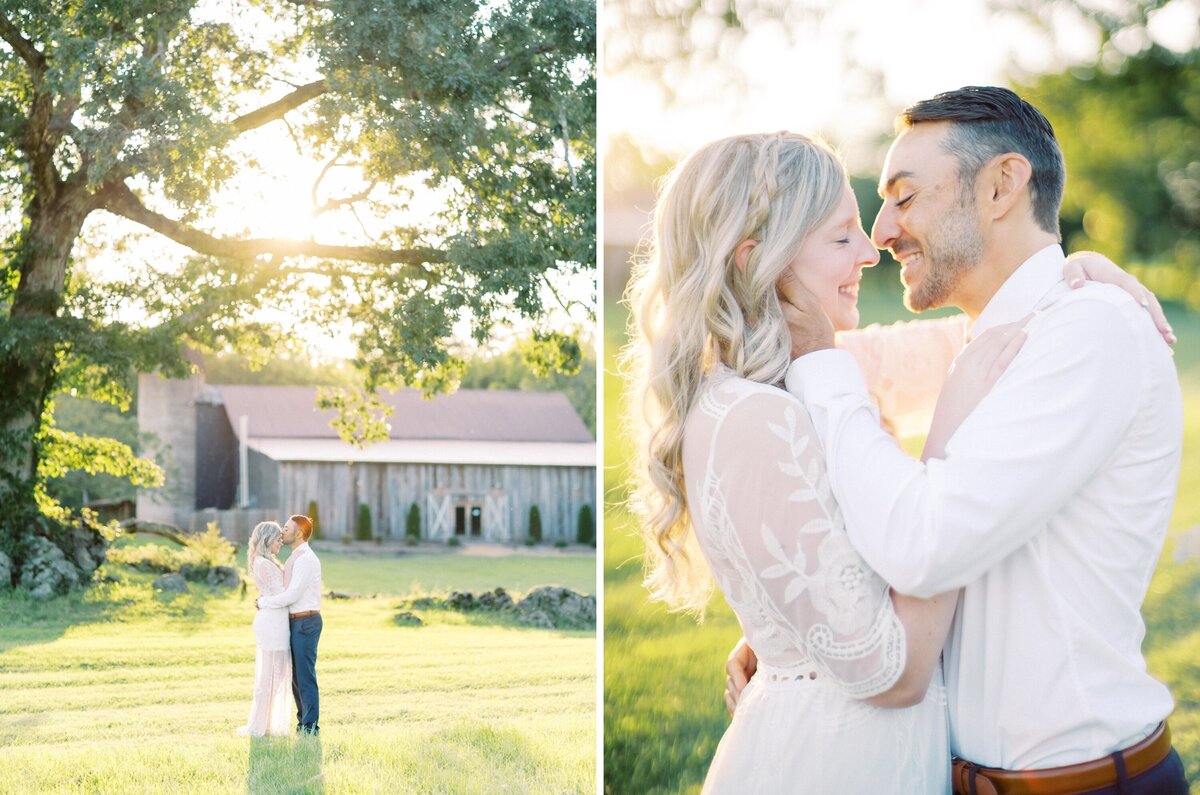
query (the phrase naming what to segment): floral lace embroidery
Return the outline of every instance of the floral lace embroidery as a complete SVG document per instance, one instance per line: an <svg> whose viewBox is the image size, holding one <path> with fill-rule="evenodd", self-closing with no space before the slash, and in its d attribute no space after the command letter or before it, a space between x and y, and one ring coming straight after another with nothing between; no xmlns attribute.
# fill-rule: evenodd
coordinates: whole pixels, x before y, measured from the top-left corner
<svg viewBox="0 0 1200 795"><path fill-rule="evenodd" d="M279 594L284 590L283 573L281 569L271 561L264 558L258 558L255 562L254 578L255 584L260 593L267 596Z"/></svg>
<svg viewBox="0 0 1200 795"><path fill-rule="evenodd" d="M698 540L718 584L762 662L779 667L809 665L838 682L846 693L861 699L890 688L904 667L904 631L891 606L886 584L866 566L847 538L840 511L834 503L819 446L813 441L804 408L783 391L739 379L718 371L702 394L689 424L685 453L685 476L692 482L698 470L703 472L700 488L688 483Z"/></svg>

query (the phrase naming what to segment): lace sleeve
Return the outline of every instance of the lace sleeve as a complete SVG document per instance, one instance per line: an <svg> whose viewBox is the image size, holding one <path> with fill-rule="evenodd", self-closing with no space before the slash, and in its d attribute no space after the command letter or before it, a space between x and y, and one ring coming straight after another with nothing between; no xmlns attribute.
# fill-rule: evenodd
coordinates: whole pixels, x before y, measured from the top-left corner
<svg viewBox="0 0 1200 795"><path fill-rule="evenodd" d="M871 397L879 407L886 428L899 438L926 435L929 429L936 401L951 363L964 345L968 319L964 314L945 318L900 322L885 326L874 324L863 329L837 334L837 346L853 354L863 373Z"/></svg>
<svg viewBox="0 0 1200 795"><path fill-rule="evenodd" d="M727 598L737 601L767 629L762 633L800 650L819 669L840 683L849 695L863 699L891 688L904 669L905 632L893 609L886 583L868 568L848 540L840 512L833 499L818 442L804 407L784 392L771 389L748 395L732 406L714 434L704 502L712 520L707 525L726 529L718 535L719 556L739 570L733 594L723 585Z"/></svg>
<svg viewBox="0 0 1200 795"><path fill-rule="evenodd" d="M255 582L261 594L268 596L278 594L284 590L283 573L279 566L267 558L260 557L255 560Z"/></svg>

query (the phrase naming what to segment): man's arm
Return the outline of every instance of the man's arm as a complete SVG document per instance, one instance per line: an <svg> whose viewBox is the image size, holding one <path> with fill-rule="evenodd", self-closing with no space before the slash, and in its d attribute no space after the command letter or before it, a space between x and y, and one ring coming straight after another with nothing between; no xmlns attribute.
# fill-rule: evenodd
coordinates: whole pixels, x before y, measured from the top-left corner
<svg viewBox="0 0 1200 795"><path fill-rule="evenodd" d="M257 601L259 608L277 608L289 606L295 602L310 583L315 572L315 561L311 553L306 553L294 563L290 582L284 590L277 594L270 596L260 596Z"/></svg>
<svg viewBox="0 0 1200 795"><path fill-rule="evenodd" d="M1028 342L1008 371L946 444L946 460L913 461L881 429L853 360L844 352L821 350L795 361L787 377L789 389L806 403L827 455L831 485L844 515L851 541L871 567L900 592L925 598L970 583L1029 539L1106 461L1131 420L1142 380L1135 342L1119 309L1101 301L1076 301L1030 322Z"/></svg>

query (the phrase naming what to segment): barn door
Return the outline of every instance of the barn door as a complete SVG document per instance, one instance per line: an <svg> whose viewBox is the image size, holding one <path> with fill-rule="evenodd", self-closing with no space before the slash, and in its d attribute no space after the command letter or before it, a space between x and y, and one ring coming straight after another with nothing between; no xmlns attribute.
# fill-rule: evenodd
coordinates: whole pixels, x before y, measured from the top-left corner
<svg viewBox="0 0 1200 795"><path fill-rule="evenodd" d="M429 539L434 540L445 540L453 533L454 523L454 512L449 492L444 493L428 492L427 497L427 506L426 511L429 518Z"/></svg>
<svg viewBox="0 0 1200 795"><path fill-rule="evenodd" d="M484 514L485 520L484 537L489 540L506 542L513 541L509 519L508 500L506 492L496 490L489 492L485 495L484 506Z"/></svg>

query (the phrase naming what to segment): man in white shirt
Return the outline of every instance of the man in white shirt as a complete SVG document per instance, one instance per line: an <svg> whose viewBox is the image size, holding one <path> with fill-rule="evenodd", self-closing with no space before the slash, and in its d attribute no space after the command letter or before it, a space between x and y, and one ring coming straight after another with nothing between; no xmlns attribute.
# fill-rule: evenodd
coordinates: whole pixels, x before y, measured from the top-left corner
<svg viewBox="0 0 1200 795"><path fill-rule="evenodd" d="M312 534L313 524L309 517L293 514L282 529L282 540L293 549L285 564L284 576L285 590L273 596L259 596L255 607L264 608L288 607L289 615L293 678L293 693L297 708L297 732L319 735L319 693L315 671L317 648L323 625L320 613L321 579L321 568L319 560L307 543Z"/></svg>
<svg viewBox="0 0 1200 795"><path fill-rule="evenodd" d="M995 386L946 442L944 459L915 462L882 429L853 358L833 348L832 330L819 312L792 312L793 356L786 386L807 405L827 455L830 480L856 549L898 592L923 597L962 588L944 655L956 792L1187 793L1187 781L1164 724L1174 704L1166 687L1147 675L1140 648L1146 630L1139 611L1165 538L1178 478L1182 441L1182 406L1177 377L1167 348L1145 312L1126 292L1095 283L1073 291L1063 281L1058 215L1065 178L1061 152L1045 117L1006 88L964 88L918 103L901 115L879 188L884 202L872 230L873 241L901 262L906 304L915 311L953 304L973 321L968 338L1030 316L1025 345ZM729 669L735 681L753 662L734 654ZM787 288L792 304L807 301Z"/></svg>

